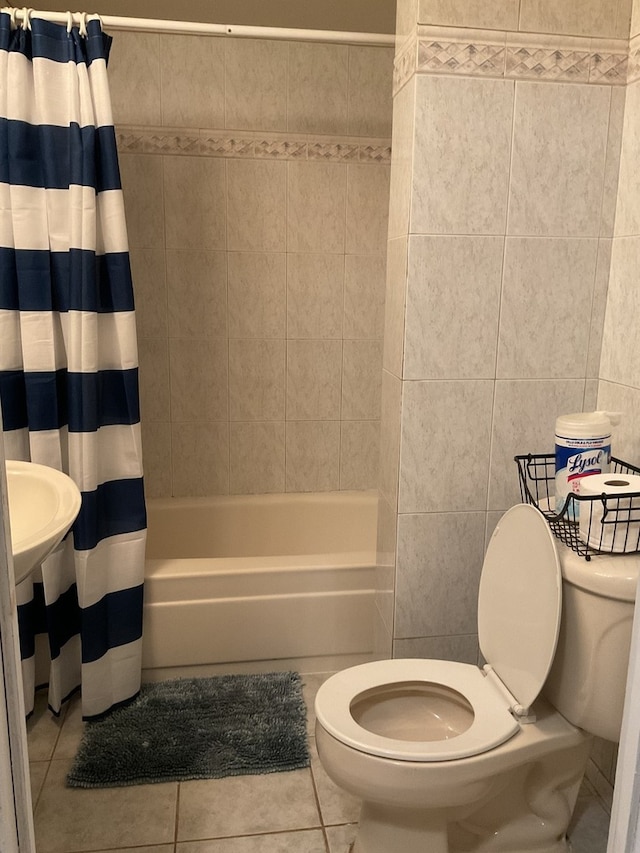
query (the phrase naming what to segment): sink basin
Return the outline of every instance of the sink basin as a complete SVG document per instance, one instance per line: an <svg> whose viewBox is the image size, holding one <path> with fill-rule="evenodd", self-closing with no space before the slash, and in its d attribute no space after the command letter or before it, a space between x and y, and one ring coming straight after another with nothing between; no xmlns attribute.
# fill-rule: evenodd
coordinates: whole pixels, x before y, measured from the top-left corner
<svg viewBox="0 0 640 853"><path fill-rule="evenodd" d="M79 489L67 475L55 469L36 463L6 460L9 512L15 579L16 584L25 579L34 567L44 560L59 543L73 523L80 509L81 497Z"/></svg>

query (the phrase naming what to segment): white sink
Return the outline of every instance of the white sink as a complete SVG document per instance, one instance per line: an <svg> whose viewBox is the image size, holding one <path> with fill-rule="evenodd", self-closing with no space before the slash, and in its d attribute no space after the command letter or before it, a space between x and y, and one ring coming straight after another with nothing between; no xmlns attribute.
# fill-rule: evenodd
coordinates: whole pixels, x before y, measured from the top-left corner
<svg viewBox="0 0 640 853"><path fill-rule="evenodd" d="M77 517L81 503L80 491L75 484L66 474L49 467L29 462L6 460L6 467L10 525L14 566L15 582L19 583L58 545Z"/></svg>

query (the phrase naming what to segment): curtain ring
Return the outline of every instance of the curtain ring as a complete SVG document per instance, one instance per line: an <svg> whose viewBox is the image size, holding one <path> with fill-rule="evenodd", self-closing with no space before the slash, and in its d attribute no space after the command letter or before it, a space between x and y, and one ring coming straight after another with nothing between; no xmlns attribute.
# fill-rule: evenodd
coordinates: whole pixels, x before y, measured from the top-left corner
<svg viewBox="0 0 640 853"><path fill-rule="evenodd" d="M72 30L73 26L73 15L71 11L67 11L66 15L67 17L67 33L70 34Z"/></svg>
<svg viewBox="0 0 640 853"><path fill-rule="evenodd" d="M8 11L10 18L10 26L11 30L16 30L18 26L17 15L19 10L15 7L11 7Z"/></svg>
<svg viewBox="0 0 640 853"><path fill-rule="evenodd" d="M79 31L81 37L87 37L87 12L79 12Z"/></svg>
<svg viewBox="0 0 640 853"><path fill-rule="evenodd" d="M31 15L33 11L33 8L23 7L21 12L22 16L22 28L25 30L31 30Z"/></svg>

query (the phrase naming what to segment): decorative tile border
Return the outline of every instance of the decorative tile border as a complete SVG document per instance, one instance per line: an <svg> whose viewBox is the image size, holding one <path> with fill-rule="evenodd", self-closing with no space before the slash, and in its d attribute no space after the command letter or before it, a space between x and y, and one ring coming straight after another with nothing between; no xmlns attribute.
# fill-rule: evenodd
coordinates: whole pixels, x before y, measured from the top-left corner
<svg viewBox="0 0 640 853"><path fill-rule="evenodd" d="M346 162L376 164L389 164L391 160L391 141L383 139L300 139L283 134L270 136L247 133L233 135L227 131L187 130L178 131L161 128L118 126L116 130L117 145L120 153L134 153L201 156L248 159L293 160L321 160L327 162Z"/></svg>
<svg viewBox="0 0 640 853"><path fill-rule="evenodd" d="M440 74L558 82L576 82L590 84L625 85L629 78L629 70L632 66L640 71L640 38L634 55L630 55L629 43L624 40L585 38L454 28L420 26L416 38L404 48L396 59L394 78L394 94L415 74Z"/></svg>
<svg viewBox="0 0 640 853"><path fill-rule="evenodd" d="M629 49L629 57L627 75L627 82L630 83L635 82L640 79L640 36L636 36L631 39Z"/></svg>

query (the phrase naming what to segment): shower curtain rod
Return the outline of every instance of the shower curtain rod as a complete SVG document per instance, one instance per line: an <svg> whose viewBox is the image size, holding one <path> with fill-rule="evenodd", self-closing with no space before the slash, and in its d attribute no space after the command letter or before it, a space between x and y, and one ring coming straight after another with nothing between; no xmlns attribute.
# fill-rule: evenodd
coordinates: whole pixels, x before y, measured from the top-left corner
<svg viewBox="0 0 640 853"><path fill-rule="evenodd" d="M80 13L72 13L74 23L81 23L83 19L89 20L99 18L105 30L119 30L196 35L221 35L237 37L305 41L331 42L375 46L394 46L396 36L388 34L268 27L210 23L95 15L84 15ZM26 13L28 17L36 17L57 23L67 24L68 20L68 13L36 11L30 9L2 8L3 12L11 13L21 23Z"/></svg>

